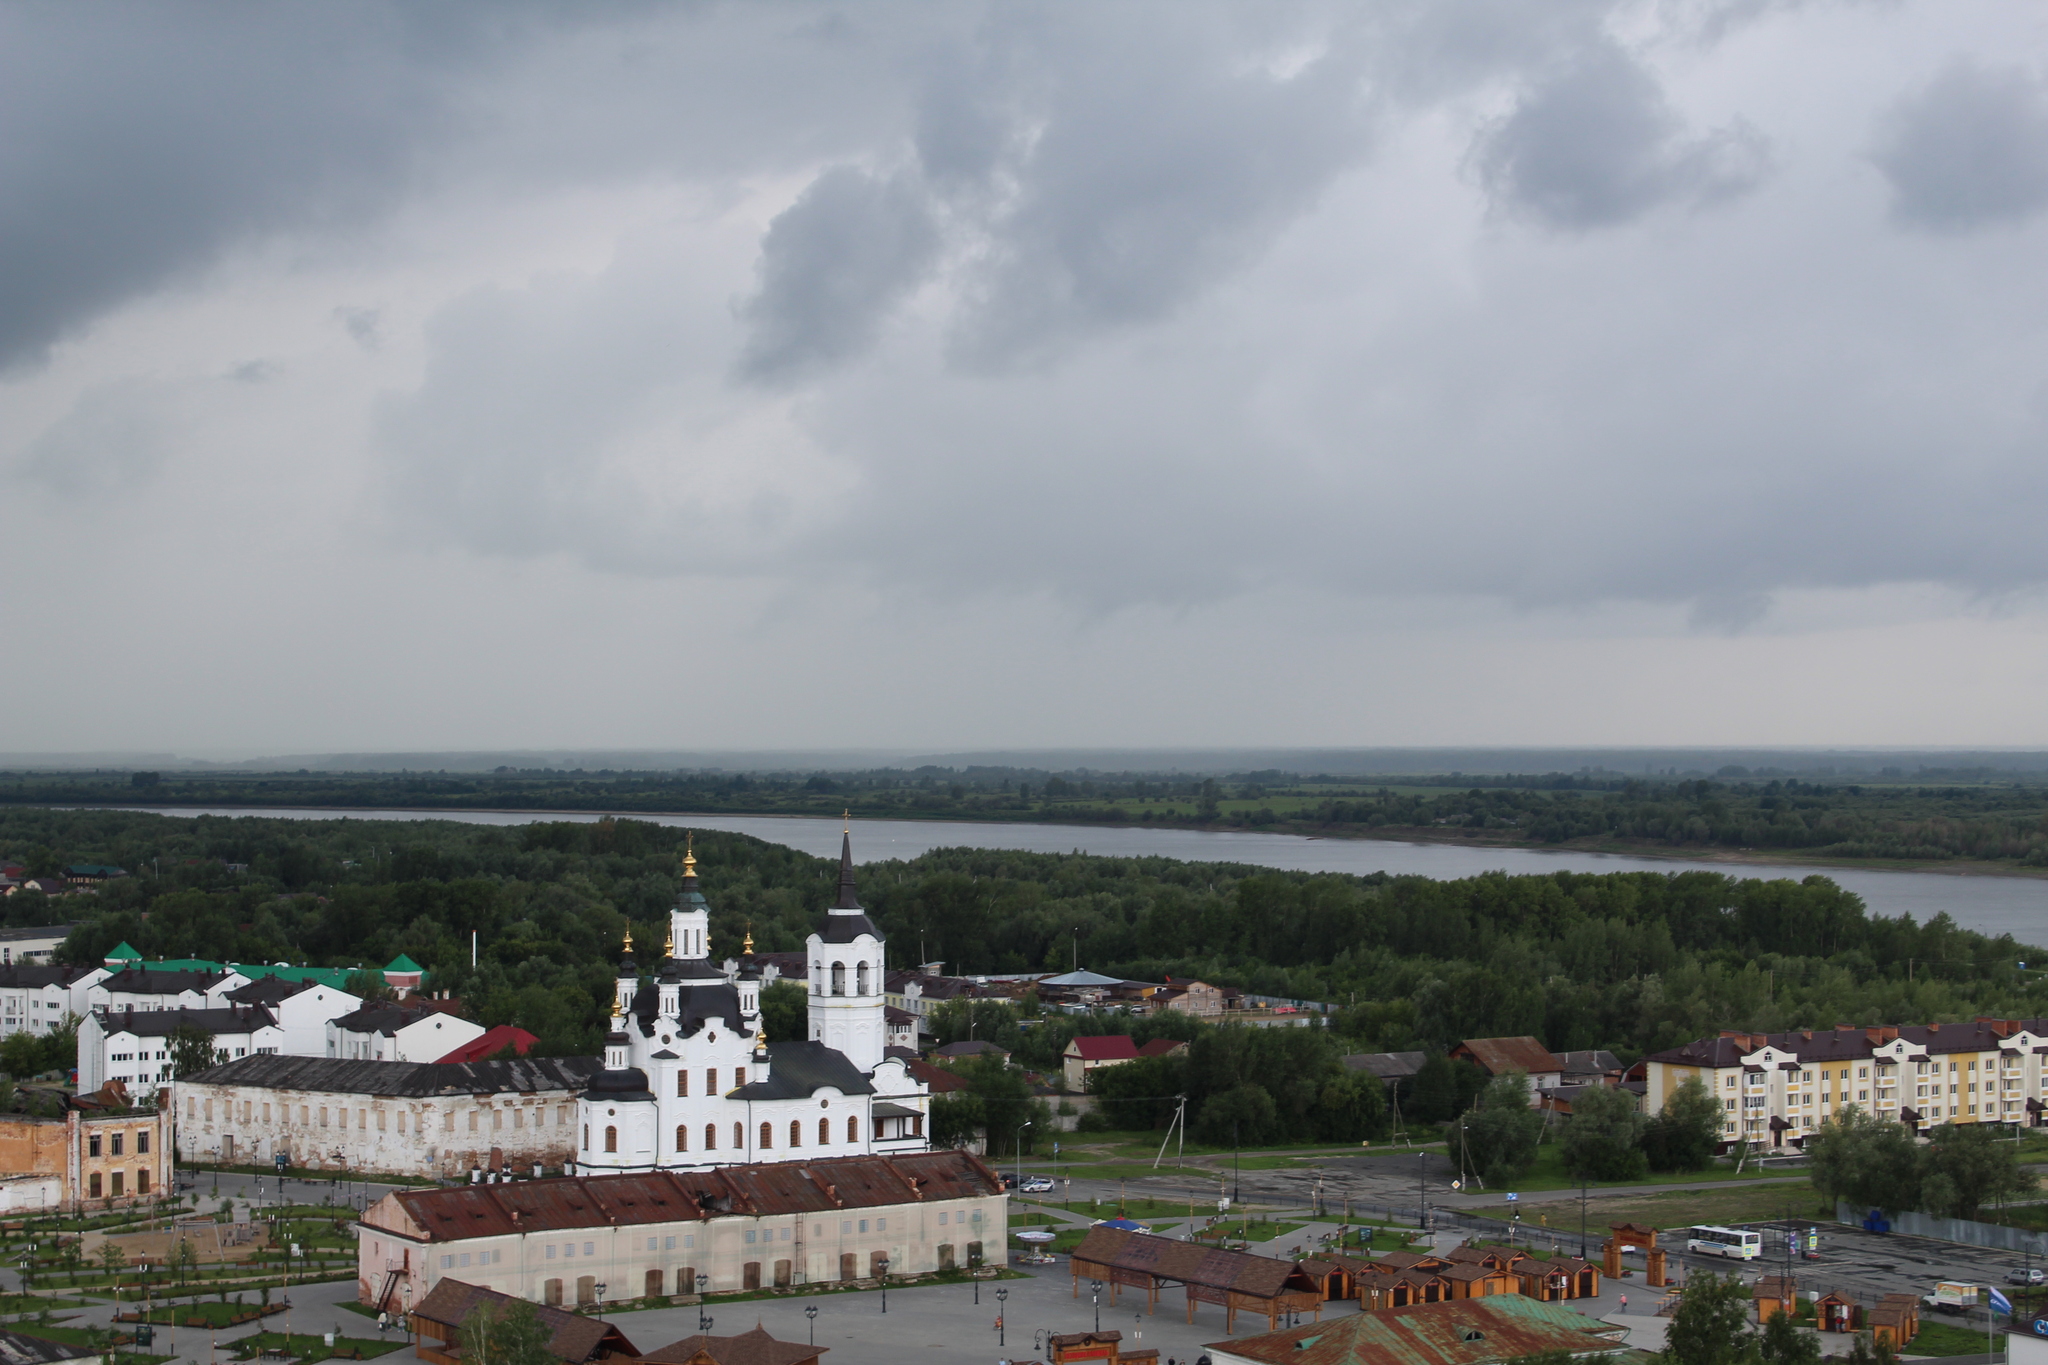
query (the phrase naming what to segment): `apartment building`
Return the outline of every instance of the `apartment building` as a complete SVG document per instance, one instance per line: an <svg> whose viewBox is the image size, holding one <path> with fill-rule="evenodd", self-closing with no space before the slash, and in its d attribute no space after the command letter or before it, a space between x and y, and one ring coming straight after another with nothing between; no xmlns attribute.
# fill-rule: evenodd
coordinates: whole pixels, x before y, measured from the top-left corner
<svg viewBox="0 0 2048 1365"><path fill-rule="evenodd" d="M2039 1126L2048 1107L2048 1021L1981 1018L1965 1023L1831 1028L1758 1035L1729 1031L1645 1058L1646 1111L1654 1115L1684 1081L1697 1078L1722 1102L1722 1147L1743 1143L1759 1147L1794 1147L1847 1104L1919 1128L1951 1123L1993 1122Z"/></svg>
<svg viewBox="0 0 2048 1365"><path fill-rule="evenodd" d="M0 965L0 1037L16 1032L45 1033L53 1031L71 1015L71 984L85 973L83 968L40 962Z"/></svg>

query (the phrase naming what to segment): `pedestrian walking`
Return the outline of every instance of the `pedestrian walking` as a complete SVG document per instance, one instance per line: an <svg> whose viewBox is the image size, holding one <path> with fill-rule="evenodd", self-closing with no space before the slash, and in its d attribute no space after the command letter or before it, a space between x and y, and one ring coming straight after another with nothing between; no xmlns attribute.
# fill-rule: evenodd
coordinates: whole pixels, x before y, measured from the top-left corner
<svg viewBox="0 0 2048 1365"><path fill-rule="evenodd" d="M1620 1296L1620 1309L1625 1312L1628 1300L1625 1293Z"/></svg>

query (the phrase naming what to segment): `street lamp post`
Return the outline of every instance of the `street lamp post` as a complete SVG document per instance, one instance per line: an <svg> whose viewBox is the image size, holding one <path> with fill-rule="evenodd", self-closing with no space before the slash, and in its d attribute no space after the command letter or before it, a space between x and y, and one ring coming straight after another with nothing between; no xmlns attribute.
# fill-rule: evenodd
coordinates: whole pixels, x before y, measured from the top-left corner
<svg viewBox="0 0 2048 1365"><path fill-rule="evenodd" d="M881 1312L886 1314L887 1310L887 1275L889 1267L889 1260L884 1256L877 1264L881 1293Z"/></svg>
<svg viewBox="0 0 2048 1365"><path fill-rule="evenodd" d="M1005 1286L994 1291L999 1302L999 1312L997 1322L999 1337L999 1350L1004 1346L1006 1330L1005 1315L1003 1305L1007 1298L1009 1291Z"/></svg>
<svg viewBox="0 0 2048 1365"><path fill-rule="evenodd" d="M1022 1178L1021 1159L1022 1152L1021 1141L1023 1131L1033 1126L1033 1121L1027 1120L1017 1128L1016 1148L1015 1155L1018 1185L1021 1189Z"/></svg>
<svg viewBox="0 0 2048 1365"><path fill-rule="evenodd" d="M819 1310L817 1305L813 1303L805 1307L804 1312L809 1324L810 1338L810 1345L815 1346L815 1320Z"/></svg>
<svg viewBox="0 0 2048 1365"><path fill-rule="evenodd" d="M1427 1154L1423 1152L1418 1152L1418 1192L1419 1198L1418 1229L1426 1232L1428 1228L1426 1187L1426 1176Z"/></svg>
<svg viewBox="0 0 2048 1365"><path fill-rule="evenodd" d="M700 1298L698 1330L700 1334L709 1334L713 1325L713 1318L707 1314L704 1298L707 1292L710 1279L708 1273L700 1272L696 1277L697 1290Z"/></svg>
<svg viewBox="0 0 2048 1365"><path fill-rule="evenodd" d="M596 1296L596 1306L601 1314L608 1287L607 1283L603 1281L598 1281L593 1286Z"/></svg>
<svg viewBox="0 0 2048 1365"><path fill-rule="evenodd" d="M1094 1308L1095 1332L1100 1333L1100 1315L1099 1300L1101 1291L1103 1287L1103 1282L1099 1280L1091 1280L1091 1301Z"/></svg>

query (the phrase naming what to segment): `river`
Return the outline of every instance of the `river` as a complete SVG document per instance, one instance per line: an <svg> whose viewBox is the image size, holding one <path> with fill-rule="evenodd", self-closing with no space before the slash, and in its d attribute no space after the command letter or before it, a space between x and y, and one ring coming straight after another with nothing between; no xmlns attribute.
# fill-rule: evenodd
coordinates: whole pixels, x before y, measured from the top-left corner
<svg viewBox="0 0 2048 1365"><path fill-rule="evenodd" d="M1592 853L1356 839L1322 839L1275 833L1014 823L866 820L854 822L854 851L860 862L913 858L934 848L963 846L1036 852L1075 852L1118 857L1159 856L1192 861L1232 862L1298 871L1368 874L1380 871L1450 880L1494 870L1538 875L1563 870L1590 872L1703 870L1742 877L1799 879L1820 872L1861 897L1873 913L1927 919L1944 910L1961 926L1989 934L2009 933L2024 943L2048 943L2048 879L1717 862ZM281 808L127 807L169 815L310 819L445 820L510 827L539 820L595 821L603 812L412 811ZM838 855L841 822L811 817L634 815L654 823L742 833L820 856Z"/></svg>

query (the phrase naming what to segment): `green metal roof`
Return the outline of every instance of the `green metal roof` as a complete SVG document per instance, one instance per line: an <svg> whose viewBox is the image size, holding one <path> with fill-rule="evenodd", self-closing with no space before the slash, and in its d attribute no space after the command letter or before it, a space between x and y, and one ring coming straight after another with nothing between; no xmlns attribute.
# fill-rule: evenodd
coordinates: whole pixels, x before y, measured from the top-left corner
<svg viewBox="0 0 2048 1365"><path fill-rule="evenodd" d="M258 963L231 963L200 959L165 959L146 963L151 969L167 971L238 972L252 981L272 977L295 982L310 982L344 990L349 978L359 972L381 981L383 977L382 969L362 967L297 967ZM119 955L118 950L108 955L110 959Z"/></svg>
<svg viewBox="0 0 2048 1365"><path fill-rule="evenodd" d="M424 969L407 955L401 954L383 969L385 972L408 973L421 973Z"/></svg>
<svg viewBox="0 0 2048 1365"><path fill-rule="evenodd" d="M142 954L124 941L105 955L105 959L109 961L118 959L129 960L142 960Z"/></svg>

